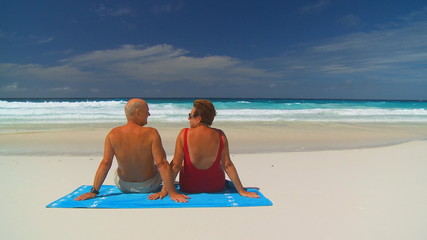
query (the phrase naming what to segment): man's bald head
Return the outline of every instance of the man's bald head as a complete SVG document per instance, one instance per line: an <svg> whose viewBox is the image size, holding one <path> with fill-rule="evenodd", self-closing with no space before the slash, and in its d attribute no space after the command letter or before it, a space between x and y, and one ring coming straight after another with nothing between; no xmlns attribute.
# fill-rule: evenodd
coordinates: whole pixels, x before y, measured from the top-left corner
<svg viewBox="0 0 427 240"><path fill-rule="evenodd" d="M138 110L143 111L148 109L148 105L147 105L146 101L143 100L138 98L134 98L129 100L125 107L125 113L128 120L133 118L134 115L137 109Z"/></svg>

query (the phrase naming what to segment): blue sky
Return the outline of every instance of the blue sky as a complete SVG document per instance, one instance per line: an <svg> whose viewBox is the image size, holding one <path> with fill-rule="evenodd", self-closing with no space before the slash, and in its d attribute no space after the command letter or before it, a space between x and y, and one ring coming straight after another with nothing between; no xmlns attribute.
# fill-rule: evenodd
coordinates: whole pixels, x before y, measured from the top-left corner
<svg viewBox="0 0 427 240"><path fill-rule="evenodd" d="M206 1L200 0L180 0L174 1L152 0L128 1L77 0L35 1L8 0L0 2L0 98L17 97L235 97L292 98L403 99L427 99L427 3L423 0L418 1L368 0L265 0L261 1L221 0Z"/></svg>

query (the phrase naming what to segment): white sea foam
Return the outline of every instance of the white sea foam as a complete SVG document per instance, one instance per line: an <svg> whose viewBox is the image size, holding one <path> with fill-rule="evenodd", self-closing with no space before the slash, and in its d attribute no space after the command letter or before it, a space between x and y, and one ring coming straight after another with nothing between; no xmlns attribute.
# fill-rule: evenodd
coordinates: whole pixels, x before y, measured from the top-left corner
<svg viewBox="0 0 427 240"><path fill-rule="evenodd" d="M317 101L307 102L255 101L246 100L232 101L222 101L214 102L217 109L216 121L249 122L256 122L260 121L271 122L302 121L333 122L416 122L427 123L426 102L412 104L395 102L390 103L392 107L384 105L388 102L327 102ZM69 100L71 101L0 101L0 124L62 124L85 123L114 123L125 122L125 117L123 111L126 100L84 101ZM167 122L185 122L192 107L192 101L172 101L164 101L148 101L151 114L150 121Z"/></svg>

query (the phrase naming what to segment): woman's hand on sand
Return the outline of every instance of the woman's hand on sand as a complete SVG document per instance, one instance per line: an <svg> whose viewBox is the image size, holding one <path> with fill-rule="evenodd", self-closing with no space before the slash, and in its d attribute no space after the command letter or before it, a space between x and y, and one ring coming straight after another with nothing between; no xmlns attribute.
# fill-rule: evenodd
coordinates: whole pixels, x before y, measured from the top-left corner
<svg viewBox="0 0 427 240"><path fill-rule="evenodd" d="M170 197L173 201L178 202L188 202L188 200L186 200L191 198L186 195L177 193L174 193L170 195ZM160 191L162 192L155 193L148 196L148 199L151 200L163 199L167 194L167 192L165 191Z"/></svg>
<svg viewBox="0 0 427 240"><path fill-rule="evenodd" d="M81 201L79 200L85 200L89 199L94 198L98 195L97 194L89 192L84 194L83 194L73 200Z"/></svg>
<svg viewBox="0 0 427 240"><path fill-rule="evenodd" d="M184 203L189 201L186 199L190 199L190 197L184 194L176 193L172 193L174 194L170 194L170 198L174 201L177 202L179 202Z"/></svg>
<svg viewBox="0 0 427 240"><path fill-rule="evenodd" d="M260 196L255 192L250 192L245 190L239 193L241 196L252 198L260 198Z"/></svg>

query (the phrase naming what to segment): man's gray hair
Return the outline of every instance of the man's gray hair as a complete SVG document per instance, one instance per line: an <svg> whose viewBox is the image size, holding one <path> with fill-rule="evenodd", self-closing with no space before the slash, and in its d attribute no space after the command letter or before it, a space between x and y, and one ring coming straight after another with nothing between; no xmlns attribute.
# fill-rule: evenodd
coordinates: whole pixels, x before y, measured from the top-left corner
<svg viewBox="0 0 427 240"><path fill-rule="evenodd" d="M139 101L130 101L126 104L125 109L125 113L127 118L131 118L134 114L136 109L142 109L143 107L142 103Z"/></svg>

